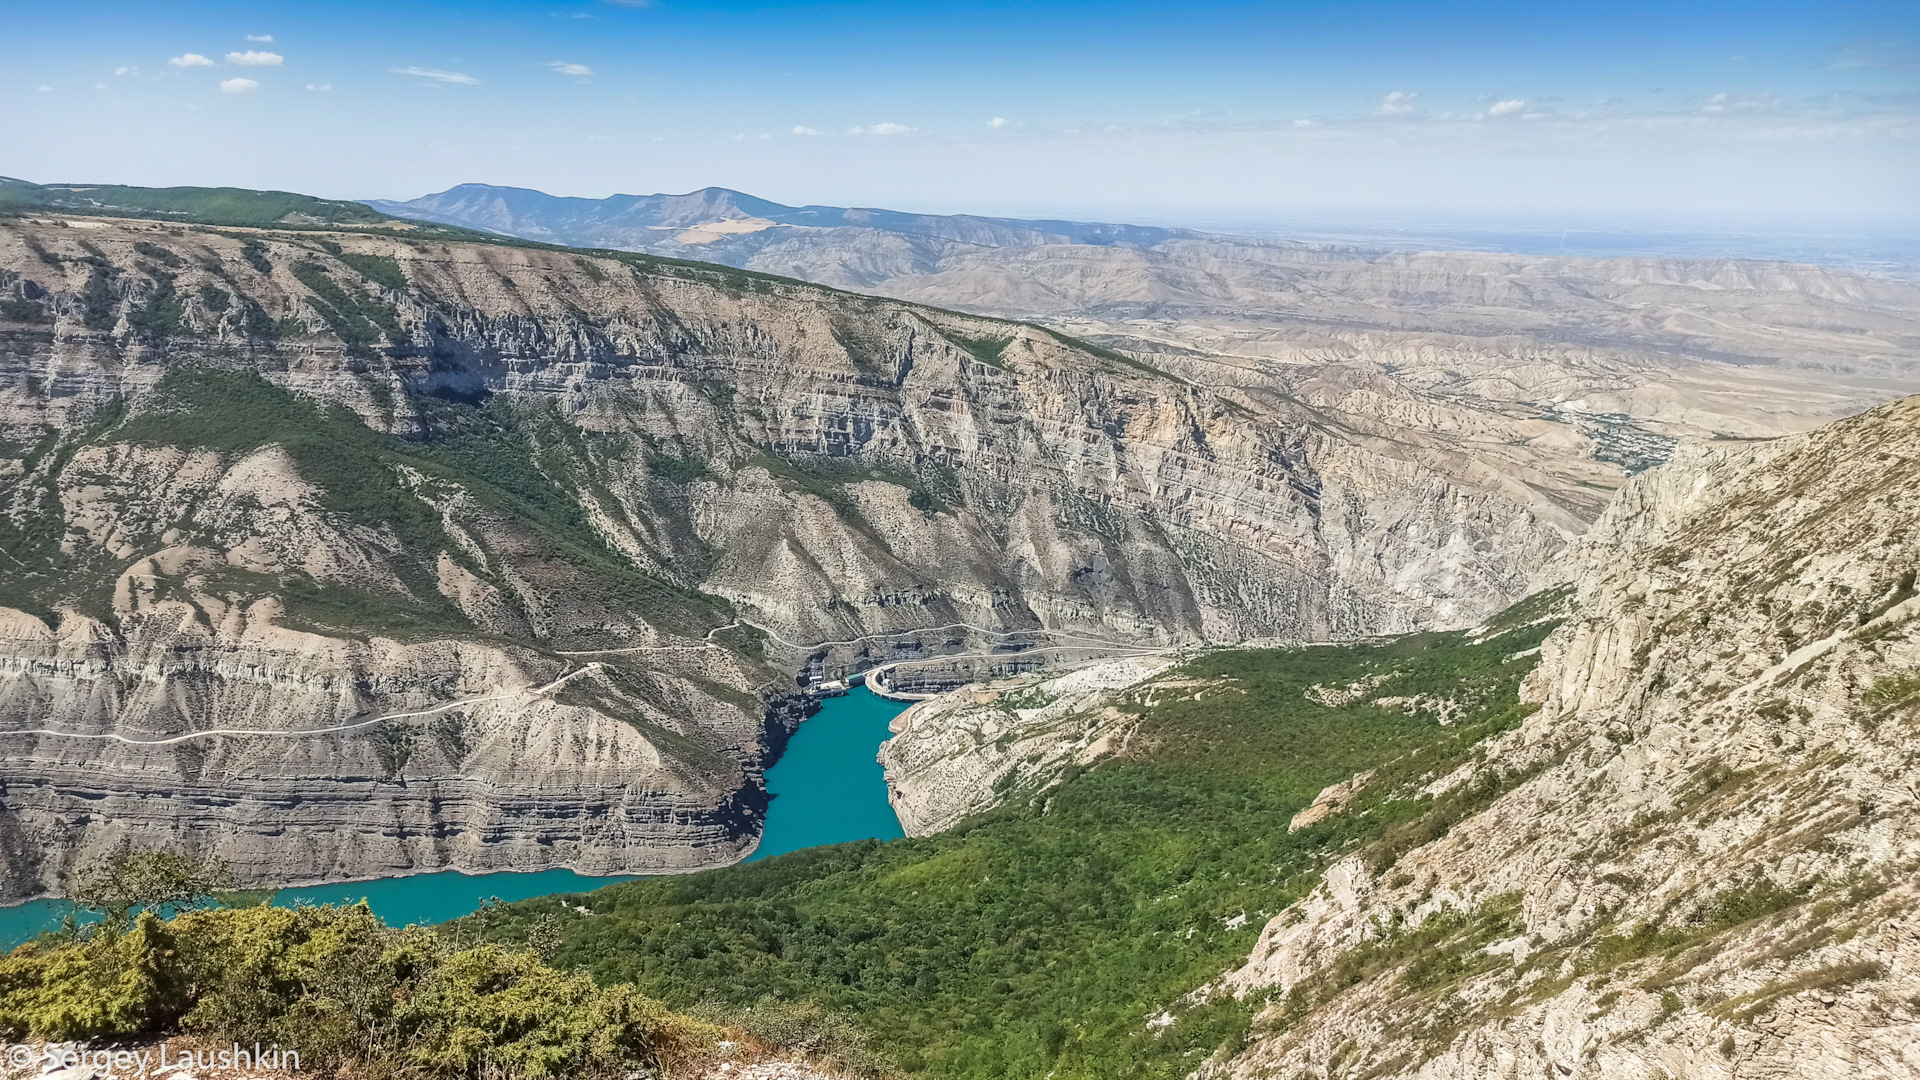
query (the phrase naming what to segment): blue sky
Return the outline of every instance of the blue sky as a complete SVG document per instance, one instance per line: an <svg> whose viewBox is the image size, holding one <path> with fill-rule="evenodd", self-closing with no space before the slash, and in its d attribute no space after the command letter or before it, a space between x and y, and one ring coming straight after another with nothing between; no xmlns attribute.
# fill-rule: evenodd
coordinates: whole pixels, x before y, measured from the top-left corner
<svg viewBox="0 0 1920 1080"><path fill-rule="evenodd" d="M1920 3L1028 3L530 2L360 3L0 2L0 173L33 179L276 187L342 197L410 197L472 180L590 196L726 185L783 201L997 212L1175 208L1246 211L1597 216L1910 219L1920 215Z"/></svg>

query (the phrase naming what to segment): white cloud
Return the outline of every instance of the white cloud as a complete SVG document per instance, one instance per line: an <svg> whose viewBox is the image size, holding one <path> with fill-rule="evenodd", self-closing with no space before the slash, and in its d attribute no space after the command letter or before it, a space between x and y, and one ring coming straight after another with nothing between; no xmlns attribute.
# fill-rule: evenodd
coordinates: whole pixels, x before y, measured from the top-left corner
<svg viewBox="0 0 1920 1080"><path fill-rule="evenodd" d="M55 92L52 86L45 84L41 84L36 87L36 92L43 93Z"/></svg>
<svg viewBox="0 0 1920 1080"><path fill-rule="evenodd" d="M221 92L231 94L249 94L254 92L259 88L260 84L254 80L246 78L233 78L222 81L219 85Z"/></svg>
<svg viewBox="0 0 1920 1080"><path fill-rule="evenodd" d="M913 127L889 122L885 122L863 127L855 127L849 130L848 135L865 135L886 136L909 135L917 133L917 129Z"/></svg>
<svg viewBox="0 0 1920 1080"><path fill-rule="evenodd" d="M98 90L104 90L108 89L107 85L103 83L97 83L94 88Z"/></svg>
<svg viewBox="0 0 1920 1080"><path fill-rule="evenodd" d="M798 136L817 136L823 133L821 131L802 125L796 125L792 130L792 134Z"/></svg>
<svg viewBox="0 0 1920 1080"><path fill-rule="evenodd" d="M1386 95L1375 110L1376 114L1384 116L1396 116L1411 113L1414 109L1413 101L1418 97L1418 92L1408 92L1394 91Z"/></svg>
<svg viewBox="0 0 1920 1080"><path fill-rule="evenodd" d="M305 88L310 91L329 91L333 88L330 83L318 84L308 83Z"/></svg>
<svg viewBox="0 0 1920 1080"><path fill-rule="evenodd" d="M1718 114L1736 112L1748 112L1773 108L1779 104L1779 99L1768 93L1737 95L1721 92L1710 97L1702 108L1703 113Z"/></svg>
<svg viewBox="0 0 1920 1080"><path fill-rule="evenodd" d="M245 52L229 52L225 58L227 63L238 66L281 66L284 59L282 55L267 51L247 51Z"/></svg>
<svg viewBox="0 0 1920 1080"><path fill-rule="evenodd" d="M569 76L583 77L590 76L594 74L587 65L575 63L556 61L551 61L546 65L557 73Z"/></svg>
<svg viewBox="0 0 1920 1080"><path fill-rule="evenodd" d="M614 137L602 135L591 135L586 137L585 142L590 143L610 142L614 141Z"/></svg>
<svg viewBox="0 0 1920 1080"><path fill-rule="evenodd" d="M1011 125L1011 121L1003 117L996 116L987 123L989 127L995 129L1000 129Z"/></svg>
<svg viewBox="0 0 1920 1080"><path fill-rule="evenodd" d="M1314 126L1314 121L1307 119L1298 119L1293 122L1292 126L1296 128L1306 128Z"/></svg>
<svg viewBox="0 0 1920 1080"><path fill-rule="evenodd" d="M275 41L274 36L269 34L259 35L250 35L245 35L244 40L255 43L271 44Z"/></svg>
<svg viewBox="0 0 1920 1080"><path fill-rule="evenodd" d="M180 68L207 67L215 66L214 61L203 55L195 53L187 53L180 56L169 59L168 64Z"/></svg>
<svg viewBox="0 0 1920 1080"><path fill-rule="evenodd" d="M1527 108L1527 102L1523 99L1508 99L1495 102L1487 110L1487 115L1491 117L1505 117L1523 114Z"/></svg>
<svg viewBox="0 0 1920 1080"><path fill-rule="evenodd" d="M136 66L121 66L114 69L115 76L129 76L138 77L139 71Z"/></svg>
<svg viewBox="0 0 1920 1080"><path fill-rule="evenodd" d="M390 69L391 73L427 79L443 83L469 85L481 83L479 79L462 73L439 69L432 69L409 66Z"/></svg>

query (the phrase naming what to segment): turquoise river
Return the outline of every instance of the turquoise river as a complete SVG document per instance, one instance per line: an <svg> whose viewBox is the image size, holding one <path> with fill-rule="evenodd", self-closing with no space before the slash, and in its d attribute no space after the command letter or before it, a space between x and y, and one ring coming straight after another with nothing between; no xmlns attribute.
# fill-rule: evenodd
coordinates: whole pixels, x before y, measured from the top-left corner
<svg viewBox="0 0 1920 1080"><path fill-rule="evenodd" d="M779 761L766 774L771 801L762 842L749 861L813 846L867 838L895 839L903 834L888 801L883 772L876 759L877 748L889 735L889 724L906 706L857 687L848 696L824 700L820 711L800 725ZM272 899L278 905L366 902L392 925L441 922L469 913L490 898L513 901L542 895L583 892L631 877L589 877L560 869L529 873L504 872L474 875L444 872L281 890ZM0 948L9 948L45 930L56 929L71 907L63 900L42 900L0 910Z"/></svg>

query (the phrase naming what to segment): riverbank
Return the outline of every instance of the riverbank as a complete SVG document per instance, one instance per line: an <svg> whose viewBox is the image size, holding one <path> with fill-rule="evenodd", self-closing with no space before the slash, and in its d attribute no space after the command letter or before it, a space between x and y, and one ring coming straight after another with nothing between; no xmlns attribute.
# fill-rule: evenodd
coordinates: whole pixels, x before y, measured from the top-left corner
<svg viewBox="0 0 1920 1080"><path fill-rule="evenodd" d="M848 695L822 701L820 710L795 727L776 763L765 773L770 798L760 844L746 859L750 862L806 847L867 838L889 839L904 835L888 801L884 775L877 761L878 745L889 736L889 723L904 707L856 686ZM471 913L492 897L511 902L548 895L588 892L609 885L636 879L634 875L593 877L562 868L539 871L468 874L457 871L434 871L279 890L272 902L279 907L364 901L390 925L439 923ZM40 899L0 910L0 949L10 948L60 924L74 906L62 899Z"/></svg>

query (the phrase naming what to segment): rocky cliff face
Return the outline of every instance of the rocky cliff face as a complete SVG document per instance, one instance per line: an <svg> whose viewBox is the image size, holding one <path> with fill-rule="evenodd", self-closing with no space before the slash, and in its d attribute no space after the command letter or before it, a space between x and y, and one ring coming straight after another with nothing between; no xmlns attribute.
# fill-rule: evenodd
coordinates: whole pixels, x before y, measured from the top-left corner
<svg viewBox="0 0 1920 1080"><path fill-rule="evenodd" d="M1247 1046L1206 1064L1203 1076L1904 1077L1920 1066L1920 878L1920 794L1912 780L1920 752L1920 604L1914 578L1920 566L1920 399L1906 399L1810 434L1758 445L1696 449L1633 482L1569 558L1576 614L1548 638L1528 688L1540 708L1521 730L1493 741L1481 763L1434 782L1434 791L1478 783L1499 794L1487 808L1403 853L1372 851L1334 864L1319 889L1271 921L1247 962L1216 989L1266 1002Z"/></svg>
<svg viewBox="0 0 1920 1080"><path fill-rule="evenodd" d="M1141 656L1092 664L1064 673L1042 673L984 682L913 705L892 722L893 737L883 744L878 757L886 773L891 804L907 836L933 835L1017 796L1030 797L1073 764L1086 764L1119 751L1137 717L1112 707L1118 694L1167 671L1178 661L1171 655ZM1156 689L1170 694L1183 688L1176 681L1161 681Z"/></svg>
<svg viewBox="0 0 1920 1080"><path fill-rule="evenodd" d="M1041 320L1215 388L1259 388L1312 401L1314 383L1364 381L1387 392L1383 402L1353 397L1338 419L1446 439L1467 428L1484 434L1462 448L1498 469L1524 468L1558 498L1575 498L1666 458L1675 440L1770 436L1806 430L1920 388L1920 292L1912 284L1803 265L1718 258L1580 258L1437 252L1400 253L1107 224L785 206L718 188L674 196L561 199L522 189L464 185L411 202L375 204L394 214L544 240L644 251L736 266L962 310Z"/></svg>
<svg viewBox="0 0 1920 1080"><path fill-rule="evenodd" d="M1297 399L1213 390L1052 332L700 266L408 238L405 225L326 234L34 218L0 225L0 551L14 570L3 579L6 879L11 896L51 887L63 869L122 838L183 843L286 880L448 867L632 871L726 862L752 843L770 708L796 669L1076 635L1158 645L1269 635L1318 639L1469 622L1511 600L1595 507L1545 495L1437 442L1359 430Z"/></svg>

